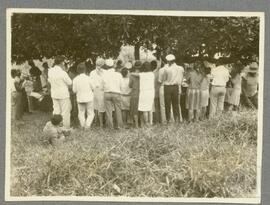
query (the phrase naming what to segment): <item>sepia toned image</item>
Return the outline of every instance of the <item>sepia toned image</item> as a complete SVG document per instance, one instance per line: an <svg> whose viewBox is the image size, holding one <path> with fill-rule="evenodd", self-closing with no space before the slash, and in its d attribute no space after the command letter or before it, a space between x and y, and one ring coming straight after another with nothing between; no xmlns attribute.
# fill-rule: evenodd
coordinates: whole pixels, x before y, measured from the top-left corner
<svg viewBox="0 0 270 205"><path fill-rule="evenodd" d="M6 200L15 201L38 200L129 201L198 202L228 202L259 203L261 195L261 174L264 53L264 13L252 12L208 12L116 10L66 10L44 9L7 9L7 79L6 190Z"/></svg>

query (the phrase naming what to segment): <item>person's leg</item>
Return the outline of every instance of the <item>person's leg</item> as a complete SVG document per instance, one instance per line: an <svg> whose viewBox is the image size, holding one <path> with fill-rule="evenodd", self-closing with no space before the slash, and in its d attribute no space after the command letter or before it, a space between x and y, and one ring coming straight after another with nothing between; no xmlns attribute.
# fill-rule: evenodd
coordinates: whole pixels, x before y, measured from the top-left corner
<svg viewBox="0 0 270 205"><path fill-rule="evenodd" d="M218 100L217 96L217 92L216 88L217 89L216 87L212 87L210 93L210 110L209 117L212 118L213 118L216 113L217 105L217 100Z"/></svg>
<svg viewBox="0 0 270 205"><path fill-rule="evenodd" d="M86 128L90 128L91 125L93 121L94 117L94 110L93 101L92 101L90 102L89 102L86 104L87 116L86 120L85 125Z"/></svg>
<svg viewBox="0 0 270 205"><path fill-rule="evenodd" d="M200 110L194 110L194 120L197 121L199 120L199 116Z"/></svg>
<svg viewBox="0 0 270 205"><path fill-rule="evenodd" d="M53 103L53 114L57 115L61 114L61 110L60 103L58 99L52 99Z"/></svg>
<svg viewBox="0 0 270 205"><path fill-rule="evenodd" d="M70 119L71 105L70 98L66 98L66 99L59 100L61 109L61 114L63 118L63 126L68 129L69 127L70 129Z"/></svg>
<svg viewBox="0 0 270 205"><path fill-rule="evenodd" d="M166 86L165 84L164 89L164 96L165 108L166 118L167 122L169 122L171 118L171 114L170 116L171 112L171 86Z"/></svg>
<svg viewBox="0 0 270 205"><path fill-rule="evenodd" d="M112 98L111 93L104 93L104 96L105 110L107 118L107 123L109 127L109 128L113 128L113 118L112 114L113 110Z"/></svg>
<svg viewBox="0 0 270 205"><path fill-rule="evenodd" d="M117 127L119 128L123 127L122 113L121 110L121 95L119 94L112 94L114 95L113 98L113 102L115 110L116 119L117 123Z"/></svg>
<svg viewBox="0 0 270 205"><path fill-rule="evenodd" d="M134 122L135 129L136 128L140 127L139 126L139 121L138 117L139 119L138 114L134 114L133 118Z"/></svg>
<svg viewBox="0 0 270 205"><path fill-rule="evenodd" d="M126 125L127 123L127 110L122 110L122 114L123 124Z"/></svg>
<svg viewBox="0 0 270 205"><path fill-rule="evenodd" d="M174 119L175 122L180 122L179 106L179 88L178 86L174 86L173 85L171 94L172 104Z"/></svg>
<svg viewBox="0 0 270 205"><path fill-rule="evenodd" d="M164 91L164 86L161 86L159 90L159 100L160 106L159 104L160 108L160 112L161 122L162 123L164 124L166 121L165 106Z"/></svg>
<svg viewBox="0 0 270 205"><path fill-rule="evenodd" d="M86 107L86 103L78 103L78 117L80 124L81 127L85 127L85 117Z"/></svg>
<svg viewBox="0 0 270 205"><path fill-rule="evenodd" d="M149 121L148 117L148 113L149 112L145 111L143 113L143 118L144 126L148 126L149 122L148 119Z"/></svg>
<svg viewBox="0 0 270 205"><path fill-rule="evenodd" d="M150 111L148 113L149 120L149 124L152 125L153 125L153 113L154 112Z"/></svg>
<svg viewBox="0 0 270 205"><path fill-rule="evenodd" d="M194 116L194 111L190 109L188 111L188 121L191 122L193 120Z"/></svg>
<svg viewBox="0 0 270 205"><path fill-rule="evenodd" d="M157 99L156 97L154 101L155 105L155 113L154 113L155 115L154 120L155 118L154 122L157 123L162 123L161 115L160 106L160 99L158 96Z"/></svg>
<svg viewBox="0 0 270 205"><path fill-rule="evenodd" d="M224 108L224 103L226 91L226 88L224 87L219 87L218 90L217 106L217 114L220 115L221 115L222 112Z"/></svg>
<svg viewBox="0 0 270 205"><path fill-rule="evenodd" d="M178 94L179 110L179 121L182 122L183 120L182 114L181 103L181 94Z"/></svg>
<svg viewBox="0 0 270 205"><path fill-rule="evenodd" d="M98 115L99 125L102 129L104 126L104 117L105 113L103 112L98 112Z"/></svg>

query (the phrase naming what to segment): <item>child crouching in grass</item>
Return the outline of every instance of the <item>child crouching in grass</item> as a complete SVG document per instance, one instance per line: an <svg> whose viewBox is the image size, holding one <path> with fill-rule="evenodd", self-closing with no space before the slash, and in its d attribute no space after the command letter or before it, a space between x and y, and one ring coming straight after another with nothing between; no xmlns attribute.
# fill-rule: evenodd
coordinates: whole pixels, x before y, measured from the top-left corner
<svg viewBox="0 0 270 205"><path fill-rule="evenodd" d="M45 127L44 127L43 131L46 136L46 139L48 139L50 144L54 146L56 146L62 144L65 140L68 135L70 135L70 129L66 129L62 127L62 123L63 119L61 115L53 115L50 121L46 123Z"/></svg>

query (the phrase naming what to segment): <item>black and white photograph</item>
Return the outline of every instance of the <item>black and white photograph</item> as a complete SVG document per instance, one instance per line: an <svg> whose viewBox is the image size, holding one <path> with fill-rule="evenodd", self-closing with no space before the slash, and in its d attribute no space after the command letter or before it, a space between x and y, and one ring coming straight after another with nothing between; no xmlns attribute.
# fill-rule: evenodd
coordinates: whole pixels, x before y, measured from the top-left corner
<svg viewBox="0 0 270 205"><path fill-rule="evenodd" d="M7 201L42 201L63 200L74 201L203 202L260 203L261 193L261 177L264 64L264 12L238 12L131 10L76 10L54 9L11 9L7 10L6 123L6 169L5 196Z"/></svg>

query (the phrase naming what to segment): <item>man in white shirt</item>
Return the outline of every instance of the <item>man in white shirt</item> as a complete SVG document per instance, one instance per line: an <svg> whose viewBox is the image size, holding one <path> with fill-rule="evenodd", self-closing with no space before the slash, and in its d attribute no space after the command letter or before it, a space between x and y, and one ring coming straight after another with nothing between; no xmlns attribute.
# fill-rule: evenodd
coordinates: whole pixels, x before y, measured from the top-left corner
<svg viewBox="0 0 270 205"><path fill-rule="evenodd" d="M50 84L51 91L51 95L53 102L53 114L58 114L62 115L63 119L63 124L65 128L70 128L70 116L71 106L69 90L69 86L71 86L72 82L72 81L66 72L64 71L65 67L64 63L65 57L63 56L57 56L55 59L55 66L48 70L48 81Z"/></svg>
<svg viewBox="0 0 270 205"><path fill-rule="evenodd" d="M91 81L90 77L85 74L86 68L85 63L80 63L77 68L77 71L79 75L74 78L73 81L73 92L76 94L78 107L78 116L80 123L81 127L86 129L90 128L91 125L94 118L93 96L93 91L94 87L92 82ZM87 116L85 119L85 114L87 114Z"/></svg>
<svg viewBox="0 0 270 205"><path fill-rule="evenodd" d="M209 117L212 118L216 113L219 114L223 111L224 105L225 96L226 92L226 84L229 80L230 75L228 69L223 65L219 65L216 67L212 68L211 73L212 83L210 94L210 110Z"/></svg>
<svg viewBox="0 0 270 205"><path fill-rule="evenodd" d="M117 124L117 128L121 128L123 124L122 120L121 105L121 89L122 75L113 68L114 64L113 60L108 58L105 62L107 69L103 77L104 100L105 106L106 116L107 114L108 126L113 129L113 120L112 113L114 109L115 111Z"/></svg>
<svg viewBox="0 0 270 205"><path fill-rule="evenodd" d="M182 83L184 71L184 67L178 66L175 62L175 56L171 54L170 54L166 56L167 63L169 64L165 67L164 72L162 77L162 81L164 84L164 88L165 108L167 122L169 122L171 118L171 105L173 109L173 113L175 122L180 122L180 116L179 103L180 105L179 98L179 89Z"/></svg>

